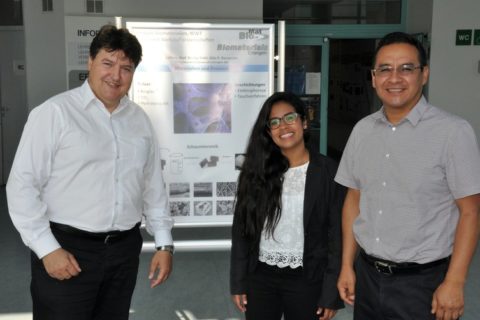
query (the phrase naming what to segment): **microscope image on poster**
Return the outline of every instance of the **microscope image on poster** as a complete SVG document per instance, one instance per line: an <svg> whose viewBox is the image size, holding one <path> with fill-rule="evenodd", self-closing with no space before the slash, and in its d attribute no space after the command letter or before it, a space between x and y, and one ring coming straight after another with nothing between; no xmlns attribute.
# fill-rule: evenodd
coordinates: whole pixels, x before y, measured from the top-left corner
<svg viewBox="0 0 480 320"><path fill-rule="evenodd" d="M236 182L217 182L216 185L216 196L219 197L234 197L236 193Z"/></svg>
<svg viewBox="0 0 480 320"><path fill-rule="evenodd" d="M186 198L190 197L190 184L188 183L170 183L169 186L169 190L170 190L169 194L170 198L179 198L183 197Z"/></svg>
<svg viewBox="0 0 480 320"><path fill-rule="evenodd" d="M194 201L194 215L197 216L209 216L213 215L213 208L212 201Z"/></svg>
<svg viewBox="0 0 480 320"><path fill-rule="evenodd" d="M205 183L201 182L197 182L199 183L194 183L194 187L193 191L194 193L194 197L212 197L213 191L213 187L212 183L208 182Z"/></svg>
<svg viewBox="0 0 480 320"><path fill-rule="evenodd" d="M225 201L223 200L221 201L217 201L217 207L216 214L219 215L233 215L234 209L234 201L232 200Z"/></svg>
<svg viewBox="0 0 480 320"><path fill-rule="evenodd" d="M232 88L229 84L223 83L173 83L174 110L174 134L193 133L231 133Z"/></svg>
<svg viewBox="0 0 480 320"><path fill-rule="evenodd" d="M187 201L169 201L171 217L172 216L189 216L190 214L190 203Z"/></svg>

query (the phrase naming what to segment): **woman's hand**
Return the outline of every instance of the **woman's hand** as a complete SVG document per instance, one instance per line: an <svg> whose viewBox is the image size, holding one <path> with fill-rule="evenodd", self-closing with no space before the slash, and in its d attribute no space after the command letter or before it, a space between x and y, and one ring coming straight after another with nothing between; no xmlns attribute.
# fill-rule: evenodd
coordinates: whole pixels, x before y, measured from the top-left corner
<svg viewBox="0 0 480 320"><path fill-rule="evenodd" d="M242 312L244 312L246 311L247 299L247 295L245 294L240 294L236 295L232 295L232 299L237 308Z"/></svg>
<svg viewBox="0 0 480 320"><path fill-rule="evenodd" d="M326 308L318 308L317 313L318 317L319 315L319 320L329 320L333 318L336 315L337 311L337 310L330 309Z"/></svg>

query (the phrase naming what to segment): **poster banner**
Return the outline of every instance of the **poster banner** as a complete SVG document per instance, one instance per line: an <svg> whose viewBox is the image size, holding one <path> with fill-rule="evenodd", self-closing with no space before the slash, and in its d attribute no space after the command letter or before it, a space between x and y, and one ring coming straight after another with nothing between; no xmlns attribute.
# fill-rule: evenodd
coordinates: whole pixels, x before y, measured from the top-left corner
<svg viewBox="0 0 480 320"><path fill-rule="evenodd" d="M273 25L258 24L252 25L169 24L165 23L127 21L126 26L139 40L143 49L143 58L136 70L130 93L131 98L146 110L151 119L160 143L163 170L170 203L170 210L177 224L198 225L230 224L232 220L233 205L237 179L250 131L264 101L273 91L273 70L274 30Z"/></svg>
<svg viewBox="0 0 480 320"><path fill-rule="evenodd" d="M65 19L65 36L66 52L67 86L69 90L82 85L88 76L88 66L89 50L90 44L102 26L108 24L115 24L115 17L110 17L66 16Z"/></svg>

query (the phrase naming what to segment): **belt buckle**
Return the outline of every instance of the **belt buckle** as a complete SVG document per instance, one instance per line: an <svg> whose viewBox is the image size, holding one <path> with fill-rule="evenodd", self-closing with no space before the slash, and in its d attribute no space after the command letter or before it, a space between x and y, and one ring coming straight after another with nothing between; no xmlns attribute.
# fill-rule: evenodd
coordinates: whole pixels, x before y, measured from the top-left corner
<svg viewBox="0 0 480 320"><path fill-rule="evenodd" d="M393 274L392 267L391 265L385 262L379 261L374 261L374 265L377 271L381 273L390 275Z"/></svg>
<svg viewBox="0 0 480 320"><path fill-rule="evenodd" d="M109 240L109 239L113 237L114 236L109 234L105 237L104 242L104 244L108 244Z"/></svg>

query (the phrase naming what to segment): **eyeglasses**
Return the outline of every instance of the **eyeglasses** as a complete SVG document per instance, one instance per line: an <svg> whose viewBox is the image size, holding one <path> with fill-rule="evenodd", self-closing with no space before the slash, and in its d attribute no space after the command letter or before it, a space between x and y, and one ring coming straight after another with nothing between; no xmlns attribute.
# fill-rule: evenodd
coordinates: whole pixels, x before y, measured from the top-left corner
<svg viewBox="0 0 480 320"><path fill-rule="evenodd" d="M267 127L271 129L276 129L280 127L282 119L287 125L290 125L294 123L299 116L299 114L295 112L291 112L286 114L281 117L270 118L267 123Z"/></svg>
<svg viewBox="0 0 480 320"><path fill-rule="evenodd" d="M377 68L371 70L374 75L378 77L385 78L392 76L395 70L396 70L397 74L401 76L409 76L413 74L414 74L415 70L418 69L423 69L423 66L420 65L416 66L412 64L403 64L395 68L390 65L384 65Z"/></svg>

